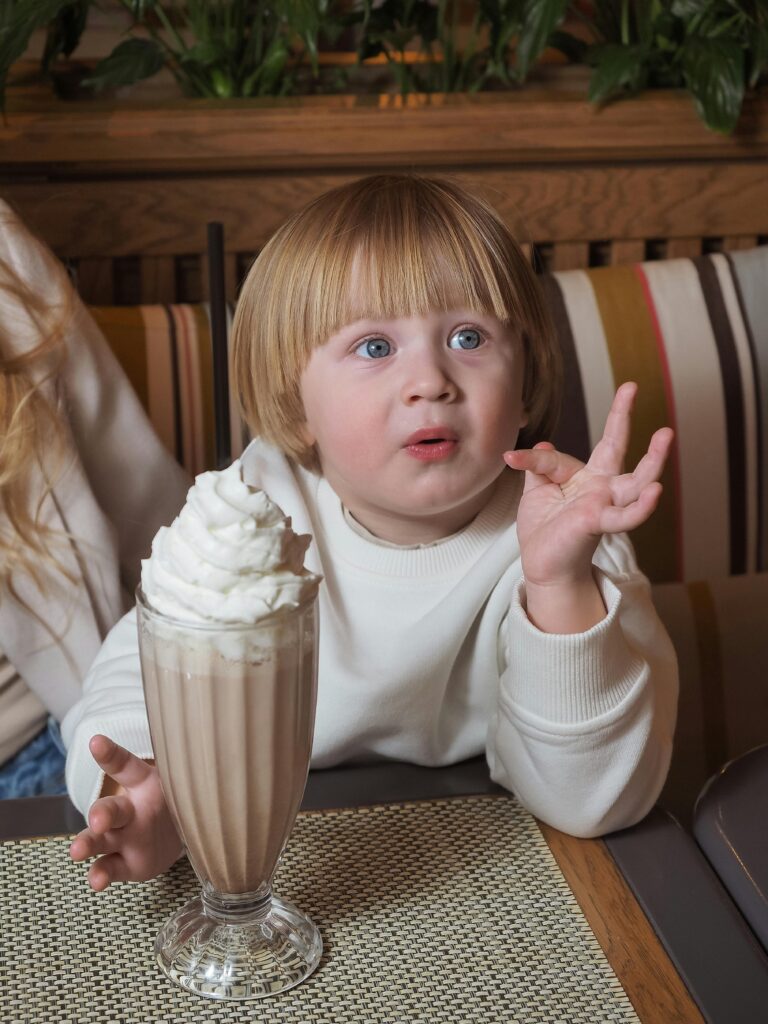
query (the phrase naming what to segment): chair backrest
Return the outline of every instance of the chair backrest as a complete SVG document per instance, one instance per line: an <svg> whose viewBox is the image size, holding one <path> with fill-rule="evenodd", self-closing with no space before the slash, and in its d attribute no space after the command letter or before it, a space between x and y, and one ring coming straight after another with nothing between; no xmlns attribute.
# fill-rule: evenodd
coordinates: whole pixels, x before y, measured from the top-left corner
<svg viewBox="0 0 768 1024"><path fill-rule="evenodd" d="M616 385L631 378L640 384L627 465L633 469L654 430L667 423L676 430L675 448L663 479L665 487L659 508L649 523L633 534L640 565L654 582L699 580L768 569L768 245L753 250L542 275L541 280L554 317L566 364L564 406L554 441L563 449L585 460L600 436ZM90 307L144 405L161 439L190 473L196 474L214 465L214 423L210 326L206 304ZM231 428L234 458L247 442L247 432L237 415L231 394Z"/></svg>
<svg viewBox="0 0 768 1024"><path fill-rule="evenodd" d="M555 443L583 459L600 437L614 390L624 380L637 380L639 389L626 468L634 469L653 431L666 423L676 430L675 446L663 479L664 493L654 517L633 535L640 564L653 581L697 580L768 569L768 245L747 251L546 275L542 279L566 361L565 399Z"/></svg>
<svg viewBox="0 0 768 1024"><path fill-rule="evenodd" d="M112 306L91 306L90 310L143 404L157 433L168 449L193 476L215 466L215 439L212 350L209 308L207 304L177 304L173 305ZM235 411L234 392L230 387L230 425L233 458L241 453L248 441L247 430Z"/></svg>

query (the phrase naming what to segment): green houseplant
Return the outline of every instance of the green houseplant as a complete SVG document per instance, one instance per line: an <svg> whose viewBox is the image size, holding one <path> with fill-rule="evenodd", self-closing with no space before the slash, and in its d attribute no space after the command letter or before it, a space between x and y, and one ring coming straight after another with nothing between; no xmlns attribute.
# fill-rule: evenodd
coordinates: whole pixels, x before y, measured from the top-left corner
<svg viewBox="0 0 768 1024"><path fill-rule="evenodd" d="M728 134L735 129L746 90L755 87L768 66L768 5L765 0L478 0L469 26L461 25L459 0L385 0L374 8L372 0L188 0L119 0L133 20L126 38L90 72L83 85L96 91L129 85L168 67L186 95L210 97L290 95L317 91L354 92L364 88L358 72L372 56L384 60L390 86L402 92L460 92L519 87L549 46L559 50L567 59L592 67L588 99L600 105L656 87L688 89L700 116L711 130ZM12 63L23 54L33 31L44 26L47 33L42 62L43 73L52 74L58 60L75 52L94 0L20 0L0 6L0 96ZM352 39L358 62L350 69L320 70L319 51L334 45L341 38Z"/></svg>

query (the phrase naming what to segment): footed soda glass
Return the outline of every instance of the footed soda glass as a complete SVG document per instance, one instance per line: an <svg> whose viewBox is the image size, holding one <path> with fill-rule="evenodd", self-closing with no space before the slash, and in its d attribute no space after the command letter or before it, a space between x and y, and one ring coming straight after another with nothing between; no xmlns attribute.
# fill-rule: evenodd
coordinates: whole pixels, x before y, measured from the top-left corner
<svg viewBox="0 0 768 1024"><path fill-rule="evenodd" d="M289 989L306 978L318 964L323 947L319 931L305 913L272 894L271 879L295 821L307 780L314 725L317 677L315 598L297 609L251 625L198 625L175 620L152 610L139 587L137 605L142 676L154 753L166 802L203 891L174 914L161 929L154 944L157 960L164 973L182 988L213 999L245 1000L263 997Z"/></svg>

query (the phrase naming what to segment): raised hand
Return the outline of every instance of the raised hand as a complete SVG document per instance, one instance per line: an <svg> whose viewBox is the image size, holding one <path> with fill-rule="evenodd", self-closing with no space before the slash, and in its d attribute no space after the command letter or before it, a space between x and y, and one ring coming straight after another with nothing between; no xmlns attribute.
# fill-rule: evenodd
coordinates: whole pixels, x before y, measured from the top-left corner
<svg viewBox="0 0 768 1024"><path fill-rule="evenodd" d="M162 792L157 769L103 735L95 735L89 743L91 753L102 768L122 789L117 794L103 797L93 802L88 815L89 827L78 833L70 847L70 855L75 862L96 856L98 858L88 871L88 882L95 891L103 891L114 881L145 881L168 869L182 853L183 847L173 824Z"/></svg>
<svg viewBox="0 0 768 1024"><path fill-rule="evenodd" d="M655 431L647 451L632 473L624 473L623 468L630 432L631 412L637 390L636 383L624 383L617 391L607 418L604 433L586 464L556 450L546 441L531 449L506 452L503 459L513 468L526 471L524 490L518 513L517 526L523 570L527 588L583 587L592 575L592 557L603 533L631 531L648 519L656 507L662 490L659 480L673 439L673 431L666 427Z"/></svg>

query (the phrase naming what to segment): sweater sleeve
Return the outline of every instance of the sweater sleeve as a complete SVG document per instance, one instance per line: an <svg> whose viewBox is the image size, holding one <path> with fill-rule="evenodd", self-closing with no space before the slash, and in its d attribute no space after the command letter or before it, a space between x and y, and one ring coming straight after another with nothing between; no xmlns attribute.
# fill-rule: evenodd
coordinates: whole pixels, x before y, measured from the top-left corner
<svg viewBox="0 0 768 1024"><path fill-rule="evenodd" d="M97 733L104 734L141 758L149 758L153 756L143 692L139 652L136 611L134 607L110 630L84 681L82 698L66 715L61 725L62 737L67 749L66 780L69 796L84 816L100 792L104 774L90 753L89 740Z"/></svg>
<svg viewBox="0 0 768 1024"><path fill-rule="evenodd" d="M525 610L525 585L522 579L515 586L502 644L506 662L500 680L497 705L488 730L487 754L492 778L515 793L531 813L564 832L583 837L597 836L636 823L650 810L661 791L670 762L678 692L677 655L652 605L649 583L637 567L629 540L620 535L604 539L595 557L595 576L607 610L605 618L585 633L566 635L541 633L529 620Z"/></svg>

